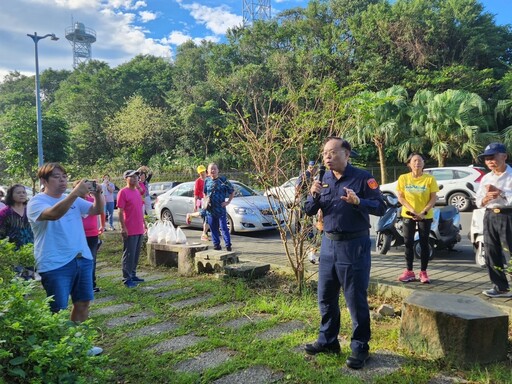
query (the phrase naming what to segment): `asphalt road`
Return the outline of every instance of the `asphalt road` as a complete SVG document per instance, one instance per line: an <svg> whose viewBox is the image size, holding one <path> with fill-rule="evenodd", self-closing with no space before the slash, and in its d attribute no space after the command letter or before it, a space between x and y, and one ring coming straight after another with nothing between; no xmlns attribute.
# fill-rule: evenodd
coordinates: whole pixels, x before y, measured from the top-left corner
<svg viewBox="0 0 512 384"><path fill-rule="evenodd" d="M263 254L271 250L282 252L282 246L280 237L278 231L270 231L241 233L232 235L232 240L234 247L239 251L241 247L244 253L249 253ZM473 247L468 238L471 221L471 212L465 212L461 214L461 223L462 227L461 234L461 242L456 245L453 251L442 250L436 252L434 259L443 260L448 260L451 262L459 262L466 265L474 265L474 254ZM186 235L192 241L198 241L201 233L200 229L183 228ZM392 247L388 254L391 256L403 256L403 247ZM372 228L370 232L373 243L375 240L375 228L378 217L371 216ZM373 246L372 250L376 249Z"/></svg>

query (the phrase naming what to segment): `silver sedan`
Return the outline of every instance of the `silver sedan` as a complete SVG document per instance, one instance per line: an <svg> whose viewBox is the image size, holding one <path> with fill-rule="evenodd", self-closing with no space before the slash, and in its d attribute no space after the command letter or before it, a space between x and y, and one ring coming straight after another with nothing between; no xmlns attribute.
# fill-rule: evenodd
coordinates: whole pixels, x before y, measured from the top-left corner
<svg viewBox="0 0 512 384"><path fill-rule="evenodd" d="M230 233L260 231L276 229L285 223L283 207L278 202L271 198L272 208L267 197L259 194L247 186L237 181L230 180L235 190L235 195L231 203L226 207L228 224ZM193 196L194 182L185 182L158 196L154 206L156 216L158 219L171 221L175 226L186 226L186 214L194 211L194 200ZM202 228L202 219L199 217L192 219L190 227ZM277 222L272 213L272 209L276 214Z"/></svg>

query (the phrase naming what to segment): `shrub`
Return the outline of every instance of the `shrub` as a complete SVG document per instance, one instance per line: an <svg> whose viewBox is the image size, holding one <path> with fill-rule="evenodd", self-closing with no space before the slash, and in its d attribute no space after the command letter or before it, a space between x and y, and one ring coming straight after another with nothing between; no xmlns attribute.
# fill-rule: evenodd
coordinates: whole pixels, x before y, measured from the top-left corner
<svg viewBox="0 0 512 384"><path fill-rule="evenodd" d="M10 281L15 274L14 267L18 266L29 267L34 265L34 261L33 244L27 244L16 250L15 244L10 242L6 239L0 241L0 277L5 281Z"/></svg>
<svg viewBox="0 0 512 384"><path fill-rule="evenodd" d="M87 353L92 346L97 332L90 327L90 320L78 325L69 320L69 311L62 311L55 314L50 311L48 303L49 298L31 298L36 283L32 281L24 281L20 279L14 279L5 284L0 278L0 376L6 379L10 383L96 383L106 381L111 372L100 367L108 361L108 357L104 356L88 357Z"/></svg>

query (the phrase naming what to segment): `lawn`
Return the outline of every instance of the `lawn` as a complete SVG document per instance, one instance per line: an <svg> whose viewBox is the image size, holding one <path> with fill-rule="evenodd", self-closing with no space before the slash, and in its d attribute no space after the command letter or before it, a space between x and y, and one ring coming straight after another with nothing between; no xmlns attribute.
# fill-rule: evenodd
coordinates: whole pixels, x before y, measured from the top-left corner
<svg viewBox="0 0 512 384"><path fill-rule="evenodd" d="M464 369L439 360L435 361L403 349L399 346L399 331L401 298L395 297L370 296L373 310L384 303L392 304L397 313L394 317L372 318L372 333L371 350L374 355L389 356L396 369L353 372L345 368L344 363L349 354L347 338L351 325L346 309L342 310L341 355L309 357L303 353L304 343L315 341L319 320L314 284L310 284L303 294L299 296L292 276L272 271L266 277L252 281L208 275L181 278L174 269L152 268L146 265L145 252L141 256L139 272L147 281L132 289L125 288L121 282L121 260L122 246L119 233L104 234L104 242L98 256L98 268L100 292L91 308L91 317L100 334L96 344L104 348L110 360L108 367L113 371L111 383L210 383L235 373L246 372L245 383L260 382L266 377L285 383L428 383L441 375L451 378L452 382L489 383L512 383L512 367L510 361L482 366L477 365ZM255 371L243 371L252 367Z"/></svg>

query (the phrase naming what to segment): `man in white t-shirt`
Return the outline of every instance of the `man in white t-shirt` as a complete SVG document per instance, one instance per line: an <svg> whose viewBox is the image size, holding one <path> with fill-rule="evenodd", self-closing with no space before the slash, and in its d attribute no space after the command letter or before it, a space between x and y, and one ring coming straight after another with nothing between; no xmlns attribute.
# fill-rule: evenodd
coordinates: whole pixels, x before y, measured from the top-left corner
<svg viewBox="0 0 512 384"><path fill-rule="evenodd" d="M28 202L27 213L34 235L34 248L36 268L40 275L43 286L48 296L53 296L53 300L50 305L52 311L56 312L67 308L70 294L74 305L71 311L71 320L78 322L85 321L88 317L90 301L94 298L93 293L92 279L93 259L87 243L82 220L82 216L93 215L99 215L103 210L103 202L101 185L97 185L95 190L92 190L92 183L81 180L69 194L65 194L68 180L66 170L58 163L45 163L38 171L38 176L44 188L44 192L36 195ZM86 201L80 197L86 194L91 190L94 194L94 203Z"/></svg>

